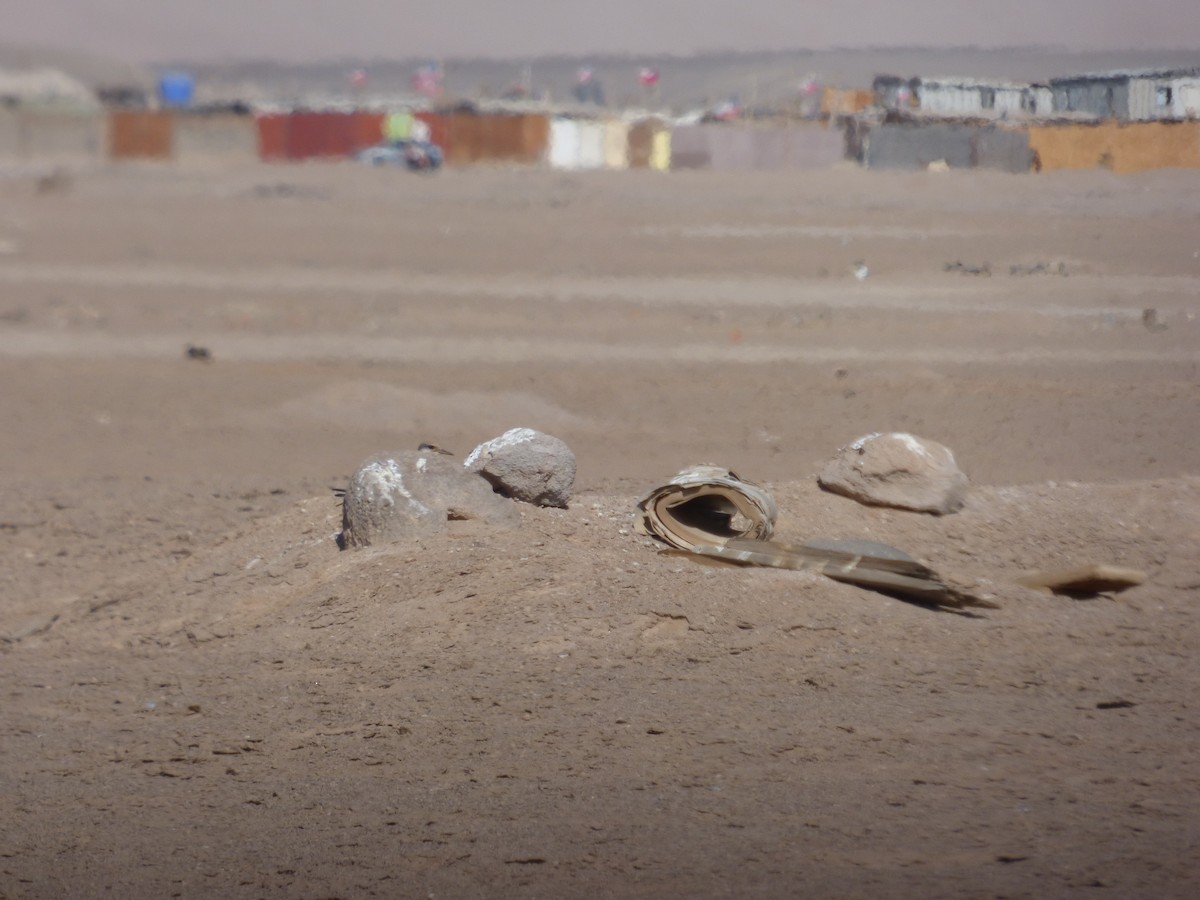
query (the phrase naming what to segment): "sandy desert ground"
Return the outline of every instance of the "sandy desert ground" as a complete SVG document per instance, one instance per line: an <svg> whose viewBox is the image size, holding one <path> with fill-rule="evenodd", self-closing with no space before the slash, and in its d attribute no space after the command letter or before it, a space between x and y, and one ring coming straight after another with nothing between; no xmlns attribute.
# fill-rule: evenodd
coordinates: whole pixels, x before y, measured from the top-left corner
<svg viewBox="0 0 1200 900"><path fill-rule="evenodd" d="M102 168L39 184L36 171L0 178L0 597L0 897L1196 897L1200 879L1200 173L882 174L847 168L799 174L445 172L431 178L349 165ZM661 553L631 530L634 500L687 464L723 463L775 492L781 538L864 537L886 541L971 584L1001 607L970 616L936 611L806 574L709 566ZM368 455L431 441L459 452L518 424L563 437L578 454L577 494L566 511L525 507L516 531L457 521L440 537L340 553L338 488ZM965 509L942 518L864 506L819 491L814 476L839 447L870 431L907 430L950 446L974 485ZM1146 571L1144 586L1087 600L1040 595L1014 583L1024 571L1105 561ZM187 359L186 346L207 347L212 361Z"/></svg>

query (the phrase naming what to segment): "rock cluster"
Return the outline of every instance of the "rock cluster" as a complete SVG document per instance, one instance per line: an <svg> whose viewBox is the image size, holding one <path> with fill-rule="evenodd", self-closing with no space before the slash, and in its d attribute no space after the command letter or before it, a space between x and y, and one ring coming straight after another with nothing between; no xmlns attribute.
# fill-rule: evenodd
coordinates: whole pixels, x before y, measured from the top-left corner
<svg viewBox="0 0 1200 900"><path fill-rule="evenodd" d="M519 521L519 514L514 504L494 492L489 484L448 457L432 450L378 454L363 463L351 479L343 500L343 546L351 549L441 531L448 520L479 520L498 526L512 525Z"/></svg>
<svg viewBox="0 0 1200 900"><path fill-rule="evenodd" d="M514 500L544 506L567 507L576 474L575 456L562 440L527 428L518 428L477 446L461 465L444 450L424 443L418 450L379 454L363 462L351 479L343 497L342 547L350 549L436 533L450 520L476 520L500 527L519 523L520 515Z"/></svg>

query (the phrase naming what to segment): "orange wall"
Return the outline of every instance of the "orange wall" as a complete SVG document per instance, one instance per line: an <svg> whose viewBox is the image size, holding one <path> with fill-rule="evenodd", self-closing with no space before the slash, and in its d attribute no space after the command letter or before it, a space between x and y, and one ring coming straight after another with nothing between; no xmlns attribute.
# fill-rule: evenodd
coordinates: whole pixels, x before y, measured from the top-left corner
<svg viewBox="0 0 1200 900"><path fill-rule="evenodd" d="M415 116L430 125L430 140L442 147L447 165L460 165L476 163L501 162L532 164L539 162L546 155L549 139L549 119L541 114L520 115L455 113L443 114L420 112Z"/></svg>
<svg viewBox="0 0 1200 900"><path fill-rule="evenodd" d="M109 114L108 154L111 159L170 159L173 154L173 119L171 113L163 111L115 110Z"/></svg>
<svg viewBox="0 0 1200 900"><path fill-rule="evenodd" d="M1074 124L1029 127L1030 145L1037 155L1042 170L1071 169L1106 167L1121 174L1159 168L1200 168L1200 122L1103 123L1096 125Z"/></svg>
<svg viewBox="0 0 1200 900"><path fill-rule="evenodd" d="M821 113L826 116L836 117L854 115L870 107L874 102L874 93L869 90L845 90L826 87L823 93L821 104Z"/></svg>

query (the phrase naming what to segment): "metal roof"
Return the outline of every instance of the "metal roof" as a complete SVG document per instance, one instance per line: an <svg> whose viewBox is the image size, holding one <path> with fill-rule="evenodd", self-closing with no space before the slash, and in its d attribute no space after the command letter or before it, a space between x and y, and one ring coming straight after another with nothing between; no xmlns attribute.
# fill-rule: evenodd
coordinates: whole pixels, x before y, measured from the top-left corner
<svg viewBox="0 0 1200 900"><path fill-rule="evenodd" d="M1050 79L1050 85L1074 81L1099 81L1133 79L1163 79L1183 77L1200 77L1200 65L1194 67L1162 69L1163 68L1123 69L1079 74L1059 77Z"/></svg>
<svg viewBox="0 0 1200 900"><path fill-rule="evenodd" d="M921 77L919 81L922 86L936 86L970 88L988 88L1008 90L1022 90L1040 86L1035 83L996 79L957 76L946 76L942 77Z"/></svg>

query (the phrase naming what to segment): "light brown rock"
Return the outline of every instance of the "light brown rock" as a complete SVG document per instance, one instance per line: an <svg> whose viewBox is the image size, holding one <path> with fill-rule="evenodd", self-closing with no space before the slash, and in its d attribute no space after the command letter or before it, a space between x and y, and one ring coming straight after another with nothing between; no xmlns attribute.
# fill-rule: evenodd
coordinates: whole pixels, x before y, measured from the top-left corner
<svg viewBox="0 0 1200 900"><path fill-rule="evenodd" d="M541 506L567 508L577 471L575 456L566 443L558 438L530 428L515 428L476 447L463 463L467 469L476 472L493 485L496 491L515 500Z"/></svg>
<svg viewBox="0 0 1200 900"><path fill-rule="evenodd" d="M513 503L496 493L486 481L441 453L425 450L379 454L363 463L351 479L343 500L343 547L357 548L441 531L448 520L479 520L500 526L512 525L519 521L519 513Z"/></svg>
<svg viewBox="0 0 1200 900"><path fill-rule="evenodd" d="M943 445L905 433L870 434L841 449L819 475L819 485L826 490L849 497L865 504L887 506L941 515L955 512L963 506L969 483L967 476L959 469L951 451Z"/></svg>

